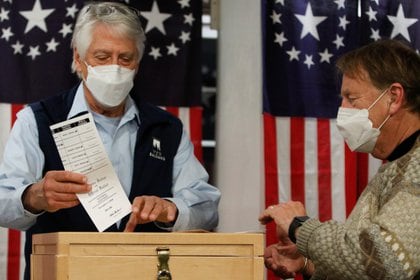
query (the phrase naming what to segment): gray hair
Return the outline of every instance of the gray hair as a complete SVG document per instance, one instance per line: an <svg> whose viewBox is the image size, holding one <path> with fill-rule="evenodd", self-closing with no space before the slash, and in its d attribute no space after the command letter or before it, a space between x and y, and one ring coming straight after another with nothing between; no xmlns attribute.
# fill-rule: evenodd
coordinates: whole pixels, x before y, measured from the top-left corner
<svg viewBox="0 0 420 280"><path fill-rule="evenodd" d="M87 50L92 40L92 31L95 26L100 23L106 24L108 26L114 31L126 37L135 40L139 56L138 61L140 61L144 51L146 38L139 19L139 11L124 4L115 2L92 2L94 3L89 3L82 8L77 18L74 29L71 45L72 49L76 48L81 58L84 58ZM75 62L73 57L72 67L72 71L77 73Z"/></svg>

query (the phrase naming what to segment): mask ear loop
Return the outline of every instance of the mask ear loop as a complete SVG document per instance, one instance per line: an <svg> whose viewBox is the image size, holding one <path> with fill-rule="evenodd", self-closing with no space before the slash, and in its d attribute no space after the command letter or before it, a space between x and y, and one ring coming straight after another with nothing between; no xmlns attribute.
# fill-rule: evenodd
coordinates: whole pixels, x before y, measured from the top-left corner
<svg viewBox="0 0 420 280"><path fill-rule="evenodd" d="M84 63L89 71L89 69L92 69L94 68L85 61L84 62Z"/></svg>
<svg viewBox="0 0 420 280"><path fill-rule="evenodd" d="M84 63L86 65L88 73L89 73L89 68L91 67L85 60ZM89 74L87 74L85 79L83 76L83 80L86 84L87 79Z"/></svg>
<svg viewBox="0 0 420 280"><path fill-rule="evenodd" d="M391 87L391 86L389 87L382 93L381 94L374 103L370 106L369 105L368 111L372 106L373 108L373 105L377 103L382 97ZM385 119L380 125L378 128L380 130L383 126L388 120L388 119L392 116L388 114L388 115ZM389 102L389 106L390 108L390 104Z"/></svg>
<svg viewBox="0 0 420 280"><path fill-rule="evenodd" d="M378 128L380 130L382 127L386 122L387 120L388 122L388 120L391 116L392 115L388 115L386 118L381 124Z"/></svg>
<svg viewBox="0 0 420 280"><path fill-rule="evenodd" d="M389 87L382 92L378 97L367 109L369 111L385 94L391 87L391 86Z"/></svg>

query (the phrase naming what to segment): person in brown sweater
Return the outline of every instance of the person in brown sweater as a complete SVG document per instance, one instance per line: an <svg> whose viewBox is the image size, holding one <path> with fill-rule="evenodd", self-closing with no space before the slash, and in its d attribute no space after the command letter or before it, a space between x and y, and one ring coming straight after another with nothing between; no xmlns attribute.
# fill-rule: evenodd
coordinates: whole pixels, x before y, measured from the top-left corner
<svg viewBox="0 0 420 280"><path fill-rule="evenodd" d="M301 271L308 279L420 279L420 103L420 57L414 50L402 43L394 40L382 40L367 45L346 54L337 61L337 67L342 75L342 84L341 89L342 103L337 116L337 127L351 150L369 153L375 157L386 161L365 189L347 220L343 223L332 221L322 222L308 216L302 203L294 201L271 206L264 210L259 219L263 225L275 221L279 242L267 247L265 253L265 265L279 276L286 278L292 277Z"/></svg>

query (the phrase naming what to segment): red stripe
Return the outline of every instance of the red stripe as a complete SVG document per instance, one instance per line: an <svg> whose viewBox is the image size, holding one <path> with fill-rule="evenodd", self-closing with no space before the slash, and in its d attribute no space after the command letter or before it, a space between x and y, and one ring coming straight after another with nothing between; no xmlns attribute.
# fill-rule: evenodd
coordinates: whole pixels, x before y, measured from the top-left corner
<svg viewBox="0 0 420 280"><path fill-rule="evenodd" d="M21 247L21 232L19 231L10 229L8 232L8 246L7 269L7 280L16 280L20 279L20 269ZM24 105L13 104L11 107L11 127L16 119L16 113L22 109Z"/></svg>
<svg viewBox="0 0 420 280"><path fill-rule="evenodd" d="M16 119L16 115L20 110L24 108L24 105L18 104L12 104L11 107L11 122L10 127L12 127Z"/></svg>
<svg viewBox="0 0 420 280"><path fill-rule="evenodd" d="M290 144L291 148L290 154L291 168L291 196L292 200L301 202L305 204L305 190L304 186L305 180L305 152L305 122L304 118L300 118L292 117L290 121Z"/></svg>
<svg viewBox="0 0 420 280"><path fill-rule="evenodd" d="M318 142L317 146L318 160L318 196L319 218L322 221L332 220L332 205L331 182L331 159L330 126L330 121L327 119L317 119L317 128Z"/></svg>
<svg viewBox="0 0 420 280"><path fill-rule="evenodd" d="M279 200L278 183L278 174L277 151L276 126L275 125L275 117L267 114L263 114L264 122L264 152L265 174L265 203L267 207L271 205L278 204Z"/></svg>
<svg viewBox="0 0 420 280"><path fill-rule="evenodd" d="M277 148L276 130L275 121L275 117L264 113L264 153L265 175L265 203L266 207L273 205L278 204L279 200L278 181ZM275 234L275 230L274 223L268 224L266 237L267 239L267 244L277 243L277 239Z"/></svg>
<svg viewBox="0 0 420 280"><path fill-rule="evenodd" d="M349 216L353 208L356 203L358 197L357 192L357 187L356 180L357 176L356 161L356 153L353 153L346 144L344 150L345 158L345 189L346 211L346 216Z"/></svg>
<svg viewBox="0 0 420 280"><path fill-rule="evenodd" d="M177 117L179 117L179 108L177 107L165 107L165 110L169 112Z"/></svg>
<svg viewBox="0 0 420 280"><path fill-rule="evenodd" d="M8 229L8 247L7 270L7 279L10 280L18 280L20 277L20 268L21 248L20 244L21 240L21 232L19 231L10 229L9 231Z"/></svg>
<svg viewBox="0 0 420 280"><path fill-rule="evenodd" d="M279 200L278 181L277 145L275 118L276 117L263 113L264 127L264 152L265 186L265 206L268 207L268 206L278 204ZM275 224L271 223L266 226L266 244L269 245L278 242L276 235ZM267 279L272 280L277 279L273 272L267 270Z"/></svg>
<svg viewBox="0 0 420 280"><path fill-rule="evenodd" d="M368 182L368 172L369 168L368 163L368 156L370 156L366 153L357 153L357 174L358 172L357 181L357 188L358 194L357 192L358 197L362 193L366 186Z"/></svg>
<svg viewBox="0 0 420 280"><path fill-rule="evenodd" d="M202 108L200 107L192 107L189 109L190 123L190 134L191 140L194 146L194 153L198 160L202 163L203 163L203 154L201 140L202 142Z"/></svg>
<svg viewBox="0 0 420 280"><path fill-rule="evenodd" d="M190 125L189 129L190 133L190 139L194 146L194 153L198 160L203 164L203 154L201 142L202 140L202 107L189 107ZM179 107L175 107L169 106L164 109L179 118Z"/></svg>

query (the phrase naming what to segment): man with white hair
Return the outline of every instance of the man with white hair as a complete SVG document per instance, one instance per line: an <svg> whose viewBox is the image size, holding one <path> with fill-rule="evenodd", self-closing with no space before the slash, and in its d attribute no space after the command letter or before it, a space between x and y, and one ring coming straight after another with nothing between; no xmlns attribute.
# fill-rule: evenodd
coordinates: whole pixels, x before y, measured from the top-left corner
<svg viewBox="0 0 420 280"><path fill-rule="evenodd" d="M67 92L32 104L18 113L18 118L11 132L0 168L0 226L27 231L25 251L27 265L24 278L29 280L29 256L31 252L31 236L36 233L64 231L97 231L95 227L75 194L91 192L91 188L85 175L64 170L49 126L74 117L86 112L90 112L114 169L132 205L132 213L106 231L174 231L200 228L210 230L217 226L220 191L207 183L208 175L193 153L193 147L179 119L152 105L140 102L136 104L129 94L133 86L133 80L138 71L144 48L145 37L139 18L139 12L123 4L112 2L93 2L82 8L76 22L72 40L73 56L72 68L82 80L79 85ZM158 147L161 157L151 156Z"/></svg>

